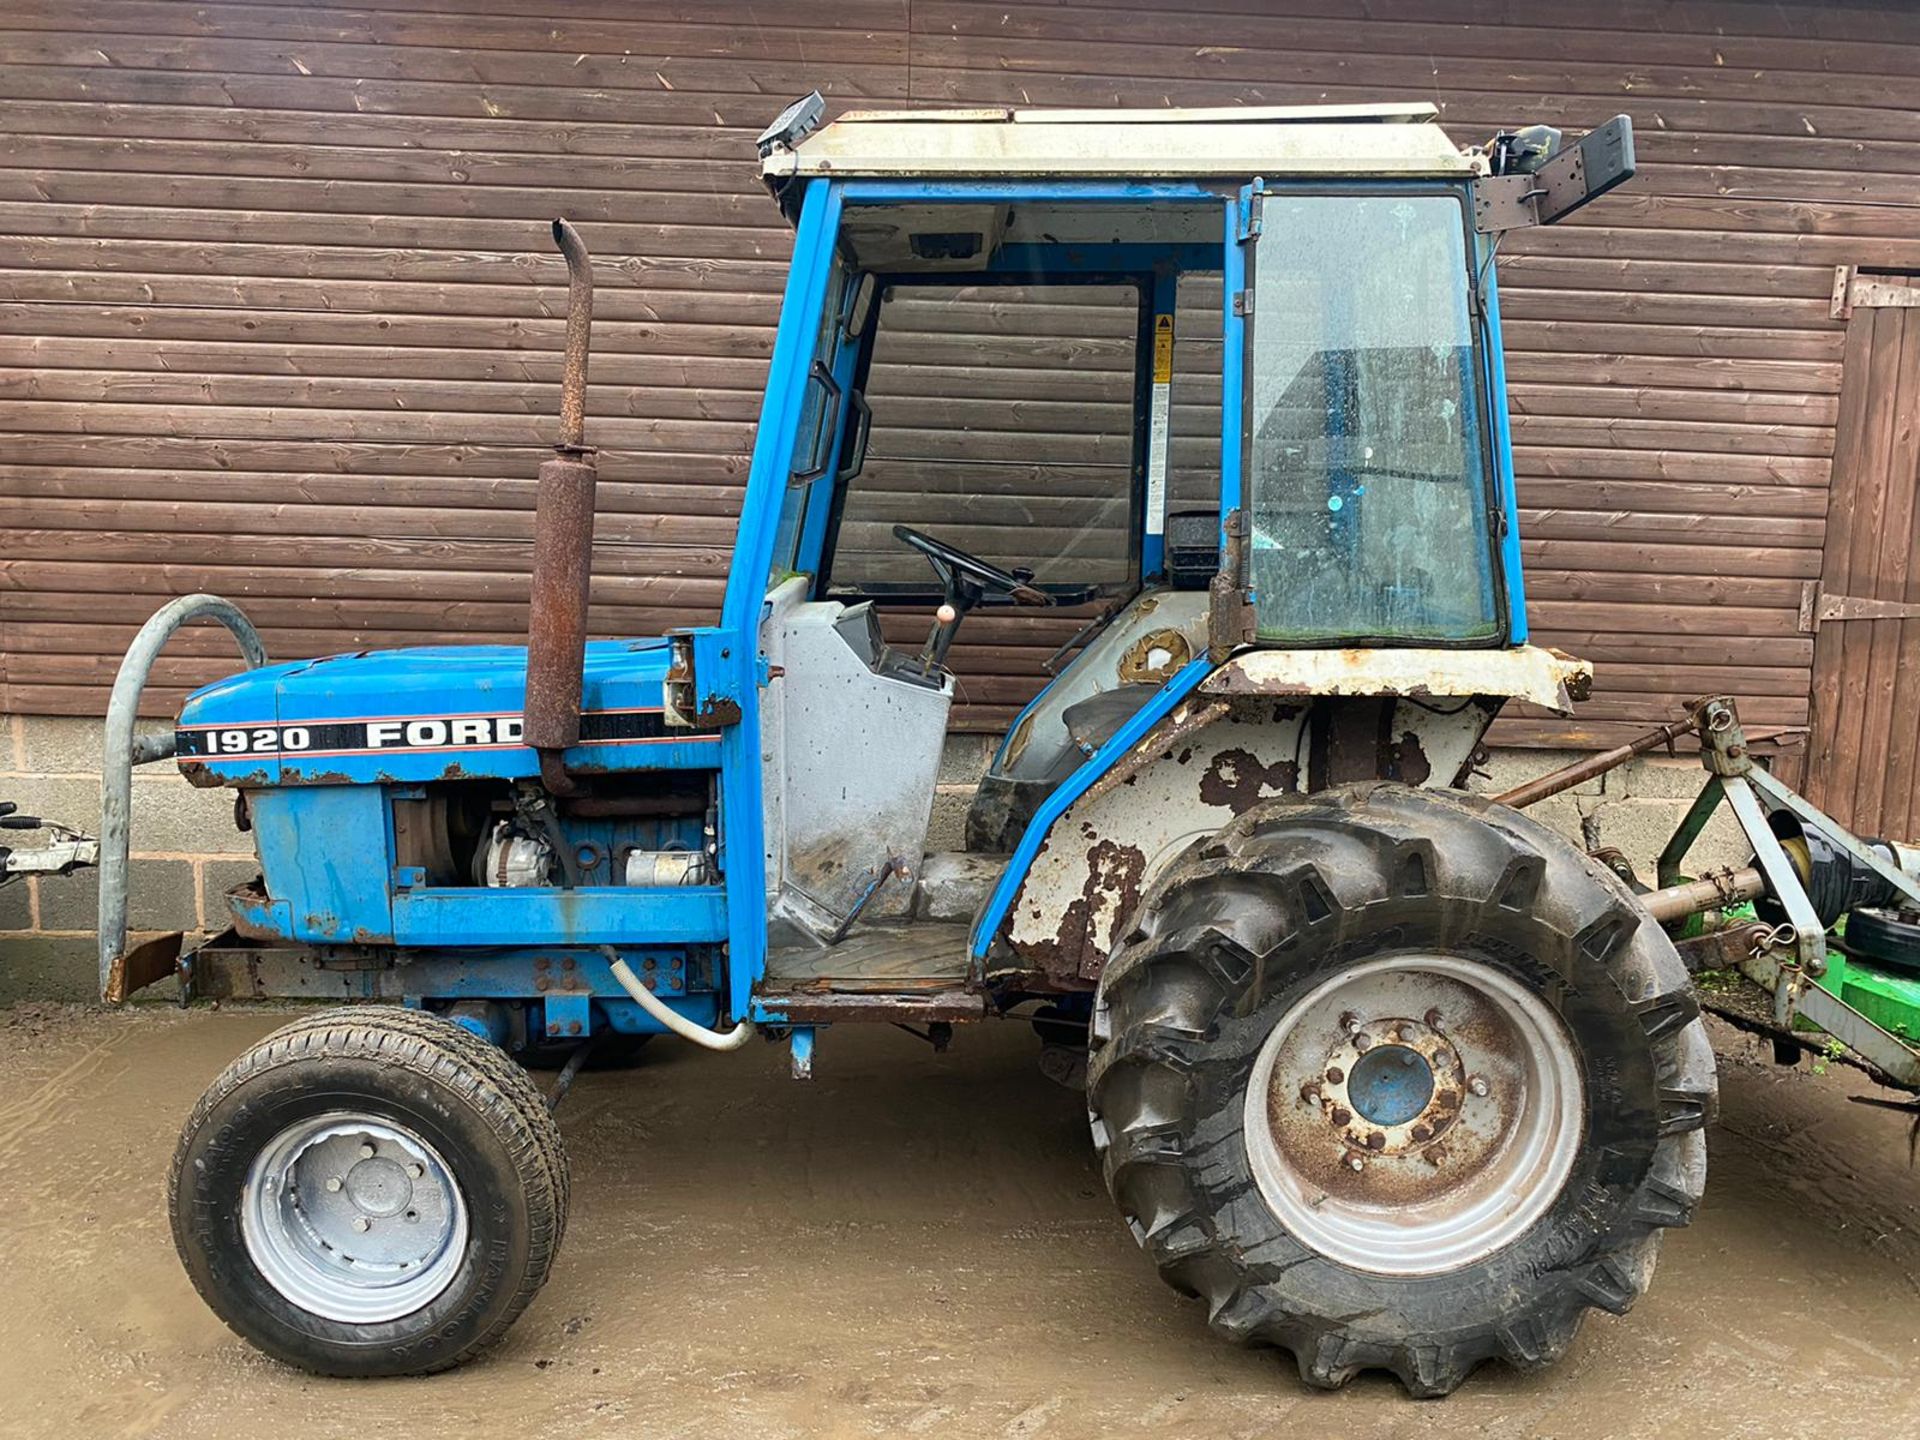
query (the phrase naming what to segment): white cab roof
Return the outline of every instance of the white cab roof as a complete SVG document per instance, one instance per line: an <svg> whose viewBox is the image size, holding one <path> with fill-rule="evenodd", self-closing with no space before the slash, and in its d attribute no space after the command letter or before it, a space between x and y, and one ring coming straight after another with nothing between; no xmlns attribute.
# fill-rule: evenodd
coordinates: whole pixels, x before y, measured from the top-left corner
<svg viewBox="0 0 1920 1440"><path fill-rule="evenodd" d="M1416 104L1191 109L985 109L850 112L810 133L792 148L777 144L763 162L764 176L924 177L1064 176L1089 177L1468 176L1484 172L1485 160L1454 145L1439 125L1434 105Z"/></svg>

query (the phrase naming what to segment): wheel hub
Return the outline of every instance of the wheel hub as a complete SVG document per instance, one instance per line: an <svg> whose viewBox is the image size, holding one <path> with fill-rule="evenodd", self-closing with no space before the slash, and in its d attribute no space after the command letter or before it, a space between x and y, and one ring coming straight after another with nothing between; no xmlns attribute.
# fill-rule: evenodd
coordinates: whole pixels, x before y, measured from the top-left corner
<svg viewBox="0 0 1920 1440"><path fill-rule="evenodd" d="M1452 956L1403 954L1367 960L1319 986L1281 1015L1257 1057L1247 1092L1245 1133L1250 1165L1264 1199L1296 1238L1341 1263L1382 1274L1430 1274L1460 1268L1512 1242L1542 1216L1562 1189L1579 1149L1585 1111L1580 1059L1560 1018L1532 988L1487 964Z"/></svg>
<svg viewBox="0 0 1920 1440"><path fill-rule="evenodd" d="M466 1204L449 1166L425 1140L405 1127L369 1116L336 1113L296 1122L265 1146L249 1171L242 1210L242 1233L249 1256L264 1279L285 1298L318 1316L351 1323L374 1323L407 1315L430 1303L451 1284L463 1258L469 1228Z"/></svg>
<svg viewBox="0 0 1920 1440"><path fill-rule="evenodd" d="M1457 1121L1466 1092L1467 1076L1458 1051L1441 1031L1423 1021L1394 1017L1353 1027L1328 1053L1318 1086L1320 1109L1331 1127L1355 1150L1383 1156L1399 1155L1435 1140Z"/></svg>

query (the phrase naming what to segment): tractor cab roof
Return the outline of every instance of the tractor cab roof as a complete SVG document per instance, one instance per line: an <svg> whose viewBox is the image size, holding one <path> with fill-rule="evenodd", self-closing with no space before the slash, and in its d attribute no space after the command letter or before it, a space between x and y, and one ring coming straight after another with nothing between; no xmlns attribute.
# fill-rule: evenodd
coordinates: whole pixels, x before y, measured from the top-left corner
<svg viewBox="0 0 1920 1440"><path fill-rule="evenodd" d="M762 137L763 176L777 191L798 178L1063 178L1370 177L1462 179L1487 172L1482 153L1457 147L1441 128L1434 105L1415 102L1399 104L1184 109L1060 109L856 110L811 129L819 113L794 107Z"/></svg>

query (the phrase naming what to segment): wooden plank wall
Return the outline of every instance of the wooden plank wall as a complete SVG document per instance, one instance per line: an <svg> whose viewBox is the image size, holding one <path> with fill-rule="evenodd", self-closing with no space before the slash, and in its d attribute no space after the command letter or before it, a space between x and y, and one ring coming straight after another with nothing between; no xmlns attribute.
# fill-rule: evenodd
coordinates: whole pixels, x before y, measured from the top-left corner
<svg viewBox="0 0 1920 1440"><path fill-rule="evenodd" d="M551 432L564 287L542 228L560 210L579 222L602 260L589 424L604 450L596 624L603 634L647 632L718 603L788 239L754 180L750 137L783 99L815 85L843 103L1222 104L1432 98L1462 142L1532 119L1580 128L1625 108L1637 122L1642 177L1572 224L1507 240L1501 259L1532 607L1538 636L1600 662L1601 687L1574 725L1527 716L1502 724L1508 743L1607 743L1704 689L1733 689L1754 727L1805 725L1811 643L1795 629L1801 582L1818 577L1843 332L1826 308L1835 263L1920 269L1920 16L1911 6L1640 0L1552 13L1500 0L1117 0L1096 4L851 0L836 5L526 0L384 0L385 9L275 0L240 4L102 0L79 11L0 1L0 626L0 710L98 714L121 645L165 596L203 587L231 594L259 617L278 656L453 636L510 637L522 623L532 471ZM1034 683L1059 622L975 618L956 660L973 682L960 723L993 728ZM226 665L223 636L184 639L160 670L159 709Z"/></svg>

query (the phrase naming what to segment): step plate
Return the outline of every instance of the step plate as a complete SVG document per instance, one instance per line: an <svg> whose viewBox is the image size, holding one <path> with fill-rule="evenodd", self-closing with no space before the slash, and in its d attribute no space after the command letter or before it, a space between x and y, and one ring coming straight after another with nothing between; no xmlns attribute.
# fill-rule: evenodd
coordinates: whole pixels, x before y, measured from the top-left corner
<svg viewBox="0 0 1920 1440"><path fill-rule="evenodd" d="M923 924L860 926L836 946L786 946L769 952L763 989L771 991L830 991L838 993L892 993L960 989L968 975L967 925Z"/></svg>

